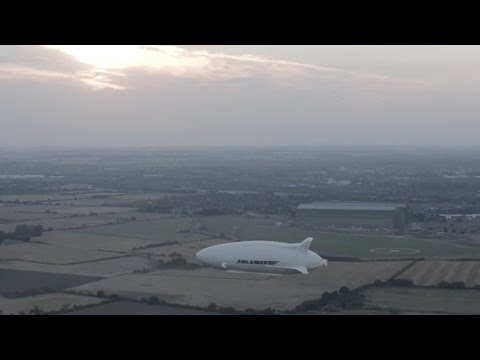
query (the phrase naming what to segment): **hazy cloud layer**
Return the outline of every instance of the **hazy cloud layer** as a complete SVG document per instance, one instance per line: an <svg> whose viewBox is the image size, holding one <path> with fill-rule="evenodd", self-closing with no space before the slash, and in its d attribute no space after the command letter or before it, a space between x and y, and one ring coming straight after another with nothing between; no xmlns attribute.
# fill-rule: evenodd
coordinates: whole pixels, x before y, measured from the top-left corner
<svg viewBox="0 0 480 360"><path fill-rule="evenodd" d="M22 146L51 145L100 146L213 145L244 145L401 144L450 145L477 144L476 133L480 128L477 94L480 83L480 47L338 46L162 46L147 45L143 46L0 46L0 144Z"/></svg>
<svg viewBox="0 0 480 360"><path fill-rule="evenodd" d="M49 45L41 49L37 48L21 46L17 48L11 47L2 53L1 70L3 77L13 77L26 78L30 75L32 80L53 80L76 80L97 89L126 90L136 85L131 73L145 72L155 80L160 81L165 76L201 82L221 82L225 81L259 79L274 87L313 88L324 86L354 86L366 88L375 88L382 85L397 87L404 90L407 85L416 86L426 85L422 80L407 80L376 73L350 71L336 67L309 64L249 54L236 55L202 50L187 50L177 46L111 46Z"/></svg>

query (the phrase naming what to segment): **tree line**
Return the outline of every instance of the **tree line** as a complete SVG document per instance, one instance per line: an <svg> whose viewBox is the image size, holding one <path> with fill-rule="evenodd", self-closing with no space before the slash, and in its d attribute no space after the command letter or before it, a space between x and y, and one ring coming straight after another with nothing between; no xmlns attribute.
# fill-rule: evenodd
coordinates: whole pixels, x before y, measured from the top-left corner
<svg viewBox="0 0 480 360"><path fill-rule="evenodd" d="M6 232L0 231L0 243L7 239L12 240L26 241L30 241L32 237L38 237L42 235L44 229L42 225L32 225L22 224L16 226L14 232Z"/></svg>

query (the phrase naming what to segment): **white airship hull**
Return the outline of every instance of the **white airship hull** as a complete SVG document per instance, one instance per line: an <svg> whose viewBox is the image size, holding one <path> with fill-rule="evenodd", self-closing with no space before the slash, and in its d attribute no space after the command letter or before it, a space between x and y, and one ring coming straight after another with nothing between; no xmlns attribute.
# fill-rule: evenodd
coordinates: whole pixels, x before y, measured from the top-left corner
<svg viewBox="0 0 480 360"><path fill-rule="evenodd" d="M291 244L268 241L248 241L223 244L210 247L202 250L197 253L197 259L205 265L218 269L227 271L248 272L267 274L277 274L282 275L299 273L306 274L322 265L327 265L327 261L315 253L309 250L312 238L307 238L302 243L296 244Z"/></svg>

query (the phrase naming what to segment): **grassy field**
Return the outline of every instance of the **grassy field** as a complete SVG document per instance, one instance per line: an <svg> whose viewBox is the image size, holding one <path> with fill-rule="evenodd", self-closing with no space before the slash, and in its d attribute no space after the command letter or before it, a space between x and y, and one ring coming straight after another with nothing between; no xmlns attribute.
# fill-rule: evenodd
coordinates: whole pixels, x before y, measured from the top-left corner
<svg viewBox="0 0 480 360"><path fill-rule="evenodd" d="M118 252L129 252L134 248L142 247L154 244L158 244L158 242L149 240L123 237L83 233L72 231L49 231L51 232L46 232L40 237L34 239L35 241L39 241L54 245L87 250L117 251Z"/></svg>
<svg viewBox="0 0 480 360"><path fill-rule="evenodd" d="M130 200L140 201L151 200L158 200L163 199L167 196L169 196L172 194L158 193L147 193L143 194L128 194L117 196L116 195L115 199Z"/></svg>
<svg viewBox="0 0 480 360"><path fill-rule="evenodd" d="M393 223L392 216L381 213L364 211L346 214L342 211L329 211L327 212L322 212L315 214L308 214L310 215L300 214L297 217L297 221L301 223L305 222L308 224L314 224L322 226L328 226L330 225L340 227L346 226L351 228L351 224L364 224L370 226L387 227L391 228Z"/></svg>
<svg viewBox="0 0 480 360"><path fill-rule="evenodd" d="M456 282L464 282L467 287L472 287L475 285L480 285L480 262L472 261L457 262L451 261L423 261L418 262L408 269L397 278L401 279L405 279L413 281L415 285L422 286L435 286L444 281L449 283Z"/></svg>
<svg viewBox="0 0 480 360"><path fill-rule="evenodd" d="M65 217L58 217L58 213L56 218L43 219L2 224L0 226L0 231L11 232L9 231L14 231L16 226L21 224L38 225L36 224L43 225L44 229L51 227L55 230L65 230L110 224L111 223L115 223L118 217L124 217L129 218L133 216L131 212L127 214L118 214L91 216Z"/></svg>
<svg viewBox="0 0 480 360"><path fill-rule="evenodd" d="M80 206L32 205L14 205L16 206L0 207L0 219L12 222L18 222L22 221L54 219L62 218L74 215L89 215L91 212L99 214L109 214L114 213L121 214L117 216L133 216L127 213L135 210L135 208L122 207Z"/></svg>
<svg viewBox="0 0 480 360"><path fill-rule="evenodd" d="M5 207L0 207L0 219L10 222L14 222L34 220L41 220L51 218L56 218L65 216L61 214L47 213L45 211L47 208L41 205L22 205L10 206L12 205Z"/></svg>
<svg viewBox="0 0 480 360"><path fill-rule="evenodd" d="M133 302L122 301L120 302L114 302L106 304L103 304L85 309L67 313L64 315L218 315L218 313L188 309L184 309L170 306L158 305L152 305Z"/></svg>
<svg viewBox="0 0 480 360"><path fill-rule="evenodd" d="M206 240L202 240L185 243L181 243L159 247L148 248L134 251L137 253L144 254L149 253L153 254L166 261L170 259L169 255L173 253L178 253L187 259L188 262L198 262L196 258L196 253L202 249L207 247L216 245L228 242L224 239L208 239Z"/></svg>
<svg viewBox="0 0 480 360"><path fill-rule="evenodd" d="M6 294L16 292L21 292L31 290L44 290L45 288L49 288L55 291L61 291L73 286L77 286L83 284L101 279L98 277L51 273L41 272L0 269L0 294Z"/></svg>
<svg viewBox="0 0 480 360"><path fill-rule="evenodd" d="M187 233L177 232L177 229L186 230L193 230L195 224L188 220L183 218L175 218L173 219L169 219L150 221L143 221L131 222L123 224L107 225L77 230L75 231L81 233L124 237L151 240L159 242L187 242L199 239L204 239L209 237L204 235L186 232Z"/></svg>
<svg viewBox="0 0 480 360"><path fill-rule="evenodd" d="M133 273L137 270L150 269L155 269L156 263L155 259L150 259L140 255L138 256L131 256L119 258L108 259L99 261L68 265L43 264L20 261L0 261L0 269L22 270L46 272L52 273L81 275L100 277L107 277L126 274Z"/></svg>
<svg viewBox="0 0 480 360"><path fill-rule="evenodd" d="M418 312L460 314L480 314L480 291L476 290L462 290L446 289L424 288L390 287L373 287L364 291L366 298L366 306L384 309L395 309L407 312Z"/></svg>
<svg viewBox="0 0 480 360"><path fill-rule="evenodd" d="M54 205L59 203L63 206L70 206L74 207L79 206L81 207L86 206L98 207L96 206L104 206L104 204L108 204L110 206L123 206L128 205L135 202L134 200L128 200L121 198L111 197L109 198L77 198L77 200L69 199L71 200L43 202L46 205Z"/></svg>
<svg viewBox="0 0 480 360"><path fill-rule="evenodd" d="M21 244L15 244L4 246L0 246L0 262L4 260L19 260L51 264L67 264L79 262L83 262L114 257L122 254L116 253L82 249L48 244L32 243L23 243Z"/></svg>
<svg viewBox="0 0 480 360"><path fill-rule="evenodd" d="M93 297L74 295L70 294L55 293L51 294L46 294L21 298L15 299L8 299L0 298L0 309L6 314L11 314L28 313L35 307L46 312L49 311L59 311L65 306L82 305L97 304L105 301L105 300Z"/></svg>
<svg viewBox="0 0 480 360"><path fill-rule="evenodd" d="M270 276L255 274L239 274L204 268L197 270L163 270L145 274L137 274L112 277L76 287L71 290L84 294L94 294L101 289L107 294L113 293L132 298L148 297L154 295L160 299L172 303L191 305L207 306L212 302L220 306L231 306L238 309L244 310L249 308L262 309L269 307L284 310L292 309L306 300L319 299L324 292L338 290L344 286L353 288L372 283L376 280L386 280L407 266L411 262L398 262L332 263L327 267L319 268L308 275Z"/></svg>
<svg viewBox="0 0 480 360"><path fill-rule="evenodd" d="M66 215L77 215L82 214L89 215L91 212L99 214L110 214L114 213L121 214L118 216L129 216L129 214L125 214L136 210L135 208L125 207L116 207L108 206L110 207L100 206L65 206L61 205L59 206L55 205L53 206L41 205L39 209L44 209L43 211L49 210L57 213L57 216Z"/></svg>
<svg viewBox="0 0 480 360"><path fill-rule="evenodd" d="M219 216L209 217L203 216L196 219L201 223L207 226L209 232L214 233L223 232L227 235L232 234L233 227L237 227L238 240L268 240L286 242L299 242L310 236L314 237L311 250L326 256L350 256L371 259L402 258L418 257L423 258L448 257L480 257L480 248L475 248L448 243L443 240L436 240L417 238L406 236L391 236L368 234L351 234L331 233L315 231L308 231L294 227L280 227L273 225L276 220L272 219L255 218L251 219L239 216ZM405 255L392 253L388 254L374 253L370 250L380 248L403 248L420 250L418 253Z"/></svg>
<svg viewBox="0 0 480 360"><path fill-rule="evenodd" d="M57 202L66 201L76 198L79 199L83 198L87 198L98 195L103 195L110 196L114 194L108 193L90 192L92 193L64 194L58 193L42 194L38 194L20 195L22 194L14 195L0 195L0 201L17 201L24 202L47 201L59 201Z"/></svg>

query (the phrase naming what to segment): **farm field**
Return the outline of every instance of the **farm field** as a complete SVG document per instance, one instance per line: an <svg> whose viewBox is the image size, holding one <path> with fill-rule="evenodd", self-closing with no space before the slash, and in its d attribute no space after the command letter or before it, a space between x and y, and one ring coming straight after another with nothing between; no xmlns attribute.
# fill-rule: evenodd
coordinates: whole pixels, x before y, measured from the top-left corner
<svg viewBox="0 0 480 360"><path fill-rule="evenodd" d="M129 216L135 216L138 222L139 221L154 221L154 222L158 220L168 220L179 219L178 215L168 214L157 213L141 212L136 211L136 212L129 213Z"/></svg>
<svg viewBox="0 0 480 360"><path fill-rule="evenodd" d="M45 294L34 296L10 299L0 297L0 309L5 314L11 314L28 313L35 307L46 312L49 311L56 311L61 310L64 306L83 305L101 303L105 301L105 300L93 297L59 293L52 293L50 294Z"/></svg>
<svg viewBox="0 0 480 360"><path fill-rule="evenodd" d="M47 208L41 205L9 205L7 206L0 207L0 218L6 222L14 222L34 220L41 220L45 219L63 217L64 215L60 214L50 213L46 213Z"/></svg>
<svg viewBox="0 0 480 360"><path fill-rule="evenodd" d="M129 207L97 206L73 206L55 205L51 206L47 205L41 205L38 207L44 211L48 211L57 212L56 216L63 215L89 215L90 213L105 214L111 214L113 213L118 214L122 214L132 212L136 210L136 208ZM127 214L122 216L128 216Z"/></svg>
<svg viewBox="0 0 480 360"><path fill-rule="evenodd" d="M198 262L196 258L196 253L202 249L207 247L216 245L228 242L223 239L209 239L205 240L198 240L186 243L181 243L177 244L151 248L136 250L135 253L140 254L153 254L168 261L169 254L176 253L181 254L181 256L185 257L187 261L191 263Z"/></svg>
<svg viewBox="0 0 480 360"><path fill-rule="evenodd" d="M392 312L388 310L380 310L360 309L350 309L346 310L340 310L332 312L320 312L322 313L314 312L309 312L306 314L311 315L392 315Z"/></svg>
<svg viewBox="0 0 480 360"><path fill-rule="evenodd" d="M114 257L122 254L116 253L81 249L47 244L33 243L22 243L4 246L0 246L0 263L4 260L21 260L35 262L54 264L66 264L89 261Z"/></svg>
<svg viewBox="0 0 480 360"><path fill-rule="evenodd" d="M63 265L41 264L22 261L0 261L0 269L37 271L62 274L69 274L102 277L107 277L133 273L138 270L148 269L153 270L157 263L154 259L149 258L145 256L128 256L120 258L109 259L98 261L69 265Z"/></svg>
<svg viewBox="0 0 480 360"><path fill-rule="evenodd" d="M200 239L205 239L209 237L201 234L186 232L178 232L177 229L184 230L193 230L195 224L187 219L179 218L150 221L141 221L101 226L76 230L75 231L80 233L124 237L150 240L154 240L158 242L187 242Z"/></svg>
<svg viewBox="0 0 480 360"><path fill-rule="evenodd" d="M456 314L480 314L480 291L476 290L464 290L450 289L398 287L371 287L363 292L366 297L366 306L384 309L396 309L403 312L418 313L424 312L433 313Z"/></svg>
<svg viewBox="0 0 480 360"><path fill-rule="evenodd" d="M127 257L108 259L99 261L68 265L43 264L21 261L0 261L0 269L35 271L63 274L70 274L99 277L107 277L133 273L137 270L150 269L155 269L156 261L145 256L125 256Z"/></svg>
<svg viewBox="0 0 480 360"><path fill-rule="evenodd" d="M112 197L104 198L98 198L92 197L90 198L83 198L71 199L63 201L55 201L43 202L43 204L51 206L60 203L61 205L74 207L81 206L79 207L88 206L94 207L101 206L111 206L128 207L136 201Z"/></svg>
<svg viewBox="0 0 480 360"><path fill-rule="evenodd" d="M45 288L49 288L55 291L62 291L69 287L76 286L101 279L100 277L74 275L68 274L61 274L33 271L25 271L4 269L0 269L0 295L31 290L44 290Z"/></svg>
<svg viewBox="0 0 480 360"><path fill-rule="evenodd" d="M352 289L362 285L372 283L376 280L388 280L411 262L397 262L333 263L325 268L319 268L308 276L299 275L283 276L270 276L255 274L241 274L231 273L205 268L197 270L164 270L146 274L125 275L108 278L69 289L84 294L94 294L101 289L107 294L114 293L126 297L137 298L155 295L161 300L180 304L206 306L213 302L220 306L230 306L242 310L249 308L262 309L270 307L282 310L291 309L306 300L320 298L325 291L333 291L345 286Z"/></svg>
<svg viewBox="0 0 480 360"><path fill-rule="evenodd" d="M4 195L0 195L0 201L6 202L11 201L27 202L46 201L64 201L76 198L78 199L83 198L89 198L93 196L97 196L101 195L110 196L115 194L110 193L88 192L83 192L77 194L73 193L69 194L61 193L37 194L26 194Z"/></svg>
<svg viewBox="0 0 480 360"><path fill-rule="evenodd" d="M267 240L287 242L299 242L310 236L314 238L311 249L323 256L344 256L357 257L365 259L395 259L419 257L420 258L480 257L480 248L454 244L441 240L426 239L407 236L392 236L368 234L350 234L310 231L294 227L279 227L272 224L278 220L258 218L249 218L238 216L216 216L208 217L204 216L195 218L200 223L207 226L207 232L212 233L224 232L228 237L232 234L234 225L238 228L236 231L238 240ZM406 249L407 254L401 253L389 252L388 249Z"/></svg>
<svg viewBox="0 0 480 360"><path fill-rule="evenodd" d="M131 252L133 248L143 247L150 245L157 244L159 242L142 239L140 239L91 234L69 231L51 231L43 233L41 237L34 238L34 241L44 242L52 245L89 250L111 251L120 252Z"/></svg>
<svg viewBox="0 0 480 360"><path fill-rule="evenodd" d="M14 231L16 226L21 224L36 225L43 225L44 229L48 229L50 227L55 230L65 230L110 224L116 223L118 217L130 217L135 215L127 214L113 214L111 215L85 216L71 217L59 217L55 218L12 223L0 224L0 231L9 232Z"/></svg>
<svg viewBox="0 0 480 360"><path fill-rule="evenodd" d="M59 186L60 190L93 190L94 186L91 184L68 184L66 185ZM102 189L98 189L96 190L100 190Z"/></svg>
<svg viewBox="0 0 480 360"><path fill-rule="evenodd" d="M138 201L153 200L157 200L164 199L165 197L174 195L175 194L159 193L145 193L143 194L127 194L116 196L115 199L129 200Z"/></svg>
<svg viewBox="0 0 480 360"><path fill-rule="evenodd" d="M455 282L464 282L466 287L472 287L476 285L480 285L480 262L474 261L421 261L416 263L396 278L410 280L417 286L436 286L441 282L446 282L450 283Z"/></svg>
<svg viewBox="0 0 480 360"><path fill-rule="evenodd" d="M86 309L78 310L66 313L63 315L218 315L218 313L191 309L184 309L176 307L161 305L153 305L134 302L122 301L117 302L113 302L92 307Z"/></svg>
<svg viewBox="0 0 480 360"><path fill-rule="evenodd" d="M121 207L100 207L87 206L79 207L81 206L35 205L11 205L4 207L0 207L0 219L8 220L14 222L22 221L37 220L57 218L61 218L74 215L89 215L91 212L99 214L125 213L135 211L135 208Z"/></svg>

